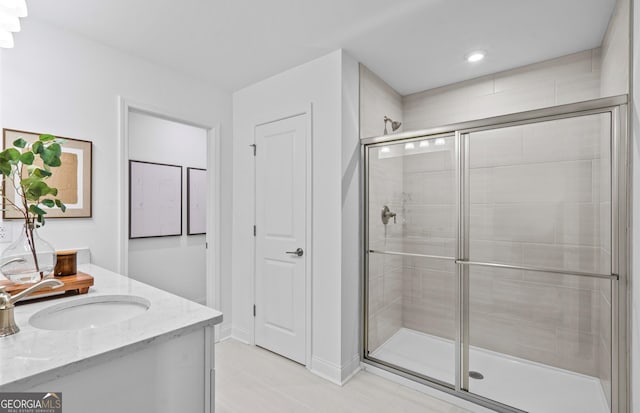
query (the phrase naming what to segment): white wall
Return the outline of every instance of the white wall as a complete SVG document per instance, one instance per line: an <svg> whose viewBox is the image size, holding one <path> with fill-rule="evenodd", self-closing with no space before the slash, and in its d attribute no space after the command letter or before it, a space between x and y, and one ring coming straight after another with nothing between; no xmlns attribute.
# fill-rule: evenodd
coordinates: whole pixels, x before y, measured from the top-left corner
<svg viewBox="0 0 640 413"><path fill-rule="evenodd" d="M360 74L358 62L346 53L342 53L342 71L341 75L342 93L342 150L342 217L341 221L342 233L342 313L341 318L342 328L341 335L342 356L341 382L345 381L351 373L357 370L360 364L360 329L359 331L361 305L359 300L362 256L361 241L361 220L360 189L361 185L360 162L359 118L359 78Z"/></svg>
<svg viewBox="0 0 640 413"><path fill-rule="evenodd" d="M343 269L351 271L357 267L357 246L349 247L350 263L343 262L343 221L359 216L356 209L347 214L343 209L342 170L349 163L357 135L342 138L343 133L353 134L358 126L343 129L342 61L348 61L349 70L357 70L357 65L340 50L328 55L265 80L236 92L233 97L234 121L234 161L233 268L233 336L249 343L253 337L253 258L254 238L251 231L254 221L254 158L249 146L254 140L253 132L255 125L308 111L312 104L312 243L309 256L312 261L312 360L307 362L311 370L338 383L350 374L351 362L356 353L344 358L342 348L343 316L351 310L342 309L342 301L358 302L357 294L343 298L343 288L349 288L359 274L343 274ZM346 209L353 209L353 186L350 186L346 198L350 201L344 204ZM344 92L353 93L353 76L350 76ZM343 163L343 143L349 146L348 162ZM345 121L353 121L356 109L350 106L351 113L345 116ZM355 324L344 328L353 333L359 327ZM346 181L350 185L356 177L352 174ZM353 323L353 317L349 314L344 322Z"/></svg>
<svg viewBox="0 0 640 413"><path fill-rule="evenodd" d="M93 263L111 270L119 270L119 241L128 234L120 234L121 210L119 123L118 97L123 96L134 101L156 108L177 118L188 119L201 124L222 125L222 150L231 153L231 96L203 82L190 78L32 18L22 20L23 28L16 40L16 48L3 50L2 67L2 85L3 127L55 134L93 141L93 217L88 219L49 220L41 234L58 249L90 247ZM231 174L230 159L223 157L222 217L231 215ZM221 231L222 257L229 257L230 226L223 219ZM229 261L222 261L222 274L229 276ZM231 315L223 303L222 308L226 320ZM227 277L223 282L223 288L230 289Z"/></svg>
<svg viewBox="0 0 640 413"><path fill-rule="evenodd" d="M187 235L187 167L207 169L207 130L192 126L159 118L144 113L130 112L129 117L129 159L182 166L182 236L138 239L128 240L128 272L130 277L200 303L206 303L206 264L205 235Z"/></svg>
<svg viewBox="0 0 640 413"><path fill-rule="evenodd" d="M640 277L640 255L638 248L640 244L640 23L640 6L639 2L634 2L633 25L633 50L632 54L633 68L632 72L633 76L632 82L633 88L631 97L632 101L631 126L632 132L632 159L633 171L632 182L633 186L632 215L632 250L631 297L631 329L630 333L632 346L631 351L631 382L629 386L631 393L631 412L640 413Z"/></svg>

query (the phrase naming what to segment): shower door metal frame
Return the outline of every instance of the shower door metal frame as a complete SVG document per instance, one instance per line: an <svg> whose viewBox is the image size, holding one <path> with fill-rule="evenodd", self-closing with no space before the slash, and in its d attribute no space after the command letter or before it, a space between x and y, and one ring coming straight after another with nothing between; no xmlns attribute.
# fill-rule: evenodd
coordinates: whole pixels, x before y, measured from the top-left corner
<svg viewBox="0 0 640 413"><path fill-rule="evenodd" d="M362 362L418 382L499 412L511 413L523 411L468 391L469 307L469 267L476 265L546 272L568 275L611 279L611 412L624 413L629 409L628 332L629 315L628 302L628 279L630 235L629 227L630 219L630 165L627 108L627 95L616 96L449 125L411 132L361 139L361 164L362 180L361 195L363 210L362 227L363 267L361 297L362 308L361 355ZM469 135L474 132L576 117L609 113L611 117L610 143L611 217L611 274L591 273L557 269L510 265L492 262L469 261L469 164L468 143ZM452 260L456 263L457 271L456 334L455 386L371 357L368 353L368 262L370 253L381 253L437 259ZM369 249L368 229L369 217L369 148L394 143L454 136L458 219L456 258L389 251L375 251Z"/></svg>
<svg viewBox="0 0 640 413"><path fill-rule="evenodd" d="M369 214L367 206L369 202L368 180L369 172L369 153L366 148L385 145L390 142L384 141L367 145L361 144L361 167L362 177L361 196L363 208L363 217L362 224L363 232L362 243L364 247L363 252L363 272L361 294L362 311L361 315L362 319L361 341L362 347L361 360L370 364L413 380L417 380L443 391L457 395L456 390L459 386L457 382L457 373L455 385L435 378L426 376L380 360L372 360L367 353L368 343L368 299L369 287L366 275L369 271L368 257L370 253L389 255L423 258L455 262L457 257L410 253L387 250L376 250L370 249L368 227ZM455 146L457 148L457 135L453 132L429 134L428 139L449 138L454 138ZM419 135L400 139L404 143L423 140L425 136ZM457 150L456 151L456 162L453 169L459 170L457 162Z"/></svg>

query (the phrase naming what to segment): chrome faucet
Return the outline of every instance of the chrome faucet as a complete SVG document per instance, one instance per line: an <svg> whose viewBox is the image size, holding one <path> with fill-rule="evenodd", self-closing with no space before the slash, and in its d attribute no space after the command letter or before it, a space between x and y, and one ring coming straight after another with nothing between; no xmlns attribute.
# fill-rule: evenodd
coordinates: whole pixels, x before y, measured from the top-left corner
<svg viewBox="0 0 640 413"><path fill-rule="evenodd" d="M14 304L30 294L45 287L50 287L53 289L63 286L65 283L53 278L47 278L49 279L44 279L21 292L13 296L5 291L6 286L0 286L0 337L12 335L20 331L18 326L16 325L14 317Z"/></svg>

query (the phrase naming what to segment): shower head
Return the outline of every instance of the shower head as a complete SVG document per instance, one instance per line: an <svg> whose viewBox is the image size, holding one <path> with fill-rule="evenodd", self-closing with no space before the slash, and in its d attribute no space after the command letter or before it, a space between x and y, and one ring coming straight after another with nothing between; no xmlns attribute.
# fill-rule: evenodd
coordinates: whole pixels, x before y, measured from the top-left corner
<svg viewBox="0 0 640 413"><path fill-rule="evenodd" d="M394 132L401 126L401 122L395 121L390 118L386 116L384 116L384 135L386 135L388 134L387 127L387 122L391 122L392 133L393 132Z"/></svg>

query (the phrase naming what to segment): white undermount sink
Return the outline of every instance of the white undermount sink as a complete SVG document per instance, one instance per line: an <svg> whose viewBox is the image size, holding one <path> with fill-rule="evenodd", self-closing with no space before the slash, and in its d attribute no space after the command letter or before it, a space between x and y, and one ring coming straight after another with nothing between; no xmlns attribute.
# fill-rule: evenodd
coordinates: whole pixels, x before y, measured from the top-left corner
<svg viewBox="0 0 640 413"><path fill-rule="evenodd" d="M48 330L77 330L100 327L108 324L125 321L144 313L150 308L150 302L143 297L128 295L105 295L82 298L65 302L47 307L30 316L29 323L36 328Z"/></svg>

